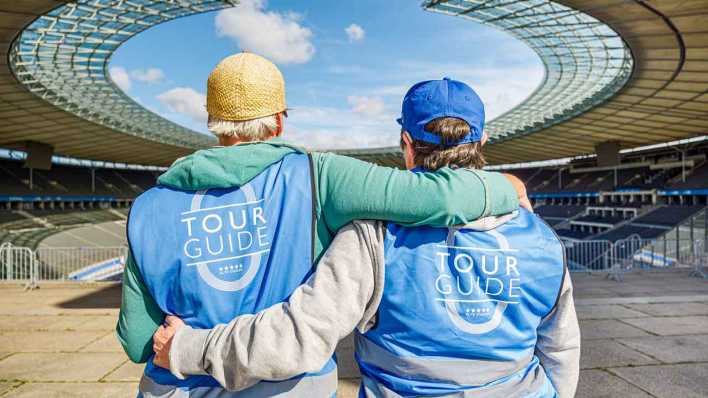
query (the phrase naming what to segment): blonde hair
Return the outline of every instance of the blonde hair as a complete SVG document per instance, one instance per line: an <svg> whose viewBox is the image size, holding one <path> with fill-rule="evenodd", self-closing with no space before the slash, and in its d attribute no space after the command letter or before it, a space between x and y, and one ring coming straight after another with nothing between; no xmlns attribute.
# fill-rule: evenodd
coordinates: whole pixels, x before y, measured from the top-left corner
<svg viewBox="0 0 708 398"><path fill-rule="evenodd" d="M225 120L209 115L207 126L208 130L217 136L226 136L228 137L235 136L244 141L263 141L271 138L278 131L278 114L275 114L267 116L243 121L233 121Z"/></svg>

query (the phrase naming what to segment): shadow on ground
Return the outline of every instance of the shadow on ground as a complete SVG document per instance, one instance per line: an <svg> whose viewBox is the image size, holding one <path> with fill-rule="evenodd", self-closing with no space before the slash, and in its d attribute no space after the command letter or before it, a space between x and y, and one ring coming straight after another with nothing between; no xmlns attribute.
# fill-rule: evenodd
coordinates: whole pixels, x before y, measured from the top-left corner
<svg viewBox="0 0 708 398"><path fill-rule="evenodd" d="M88 293L56 304L58 308L73 309L87 309L120 308L121 300L121 284L116 284L114 285L106 286Z"/></svg>

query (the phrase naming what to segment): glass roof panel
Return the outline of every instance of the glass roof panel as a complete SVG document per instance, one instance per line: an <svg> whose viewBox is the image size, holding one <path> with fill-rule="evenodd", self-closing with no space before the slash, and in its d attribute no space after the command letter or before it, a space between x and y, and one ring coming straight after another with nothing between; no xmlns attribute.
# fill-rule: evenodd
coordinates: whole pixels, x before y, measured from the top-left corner
<svg viewBox="0 0 708 398"><path fill-rule="evenodd" d="M213 138L192 131L169 121L149 111L125 95L110 79L107 68L111 54L126 40L152 26L178 17L236 5L237 0L136 0L116 2L112 0L81 0L60 6L39 18L24 30L11 49L10 62L15 75L30 91L59 107L94 122L122 132L170 144L192 148L200 148L213 144ZM541 58L547 70L541 85L521 104L487 124L487 131L494 142L534 132L568 119L604 102L625 85L631 74L634 63L629 49L616 32L595 18L549 0L428 0L423 3L424 9L469 19L502 29L528 44Z"/></svg>
<svg viewBox="0 0 708 398"><path fill-rule="evenodd" d="M535 132L568 119L607 100L626 84L632 72L633 60L629 49L617 33L600 21L586 14L548 0L428 0L422 4L427 10L465 18L502 29L528 44L541 57L546 69L546 75L540 86L522 103L488 123L486 129L492 141L498 141Z"/></svg>
<svg viewBox="0 0 708 398"><path fill-rule="evenodd" d="M81 0L59 6L36 20L25 29L14 43L9 56L13 73L31 92L60 108L98 124L129 134L168 144L191 148L201 148L212 145L215 141L212 137L197 133L167 120L149 111L124 94L111 80L108 73L108 62L112 53L126 40L152 26L177 17L234 6L238 0L206 0L180 1L134 0L117 2L113 0Z"/></svg>

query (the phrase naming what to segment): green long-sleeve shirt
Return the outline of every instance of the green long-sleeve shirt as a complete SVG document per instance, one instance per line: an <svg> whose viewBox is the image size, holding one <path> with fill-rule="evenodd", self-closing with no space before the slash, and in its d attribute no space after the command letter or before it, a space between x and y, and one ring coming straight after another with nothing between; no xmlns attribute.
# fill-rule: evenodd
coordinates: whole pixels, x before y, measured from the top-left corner
<svg viewBox="0 0 708 398"><path fill-rule="evenodd" d="M351 158L328 153L312 153L316 195L315 256L319 257L329 245L338 229L356 219L373 219L390 221L410 226L421 225L443 226L465 224L487 215L502 215L518 208L517 193L502 174L479 171L441 169L434 173L416 173L378 166ZM267 141L199 151L178 161L158 179L159 184L183 190L240 187L288 154L303 151L278 139ZM164 314L153 299L144 283L133 257L129 255L124 273L122 302L117 327L118 338L130 359L135 362L145 362L152 353L152 335L164 319Z"/></svg>

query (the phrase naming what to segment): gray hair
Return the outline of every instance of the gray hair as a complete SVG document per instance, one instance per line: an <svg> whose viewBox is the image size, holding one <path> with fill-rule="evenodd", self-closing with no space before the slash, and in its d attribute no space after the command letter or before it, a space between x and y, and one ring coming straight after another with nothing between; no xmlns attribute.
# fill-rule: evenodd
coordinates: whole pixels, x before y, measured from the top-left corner
<svg viewBox="0 0 708 398"><path fill-rule="evenodd" d="M278 114L275 114L259 118L242 121L233 121L223 120L209 115L207 126L208 130L217 136L236 136L245 141L263 141L272 137L276 132L278 128L278 124L277 120Z"/></svg>

